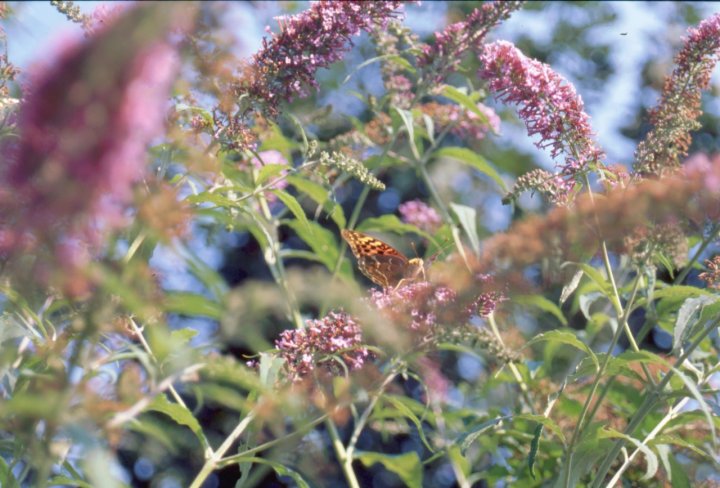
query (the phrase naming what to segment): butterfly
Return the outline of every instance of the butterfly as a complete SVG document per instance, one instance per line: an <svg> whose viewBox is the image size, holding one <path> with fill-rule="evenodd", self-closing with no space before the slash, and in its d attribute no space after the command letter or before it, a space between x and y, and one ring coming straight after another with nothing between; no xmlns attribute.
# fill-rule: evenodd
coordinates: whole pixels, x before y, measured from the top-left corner
<svg viewBox="0 0 720 488"><path fill-rule="evenodd" d="M410 259L388 244L374 237L355 231L344 229L341 235L349 245L358 262L358 266L361 272L376 284L386 288L398 288L401 284L414 281L420 276L425 277L425 269L423 260L419 258Z"/></svg>

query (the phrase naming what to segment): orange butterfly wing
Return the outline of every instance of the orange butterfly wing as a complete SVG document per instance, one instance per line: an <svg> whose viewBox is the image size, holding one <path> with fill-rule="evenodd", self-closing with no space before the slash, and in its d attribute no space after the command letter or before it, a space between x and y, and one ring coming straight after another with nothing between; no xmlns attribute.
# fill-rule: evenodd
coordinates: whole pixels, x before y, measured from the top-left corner
<svg viewBox="0 0 720 488"><path fill-rule="evenodd" d="M358 262L358 267L363 274L376 284L386 288L397 286L402 279L406 277L409 267L409 260L400 252L391 246L374 237L358 232L346 229L342 231L342 236L349 245Z"/></svg>

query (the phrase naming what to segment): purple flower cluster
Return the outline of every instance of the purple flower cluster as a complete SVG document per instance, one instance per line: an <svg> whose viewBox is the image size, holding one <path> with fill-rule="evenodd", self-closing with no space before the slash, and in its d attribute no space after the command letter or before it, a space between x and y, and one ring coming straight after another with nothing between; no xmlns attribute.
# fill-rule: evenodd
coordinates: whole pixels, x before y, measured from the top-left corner
<svg viewBox="0 0 720 488"><path fill-rule="evenodd" d="M456 293L447 287L442 286L436 287L429 282L417 282L396 289L386 288L381 290L375 288L370 290L370 302L379 310L386 314L396 323L405 325L414 331L426 333L432 330L453 307L456 297Z"/></svg>
<svg viewBox="0 0 720 488"><path fill-rule="evenodd" d="M356 370L361 368L370 356L370 352L362 345L362 339L361 328L353 318L343 312L331 312L322 319L307 321L304 329L283 331L276 342L276 346L281 352L281 356L286 360L288 376L292 381L298 381L314 372L319 365L323 365L327 371L333 374L343 374L344 368L336 362L341 359L350 370Z"/></svg>
<svg viewBox="0 0 720 488"><path fill-rule="evenodd" d="M318 69L325 68L342 58L351 43L350 38L362 31L369 32L376 24L385 25L395 14L403 2L395 1L367 2L354 0L350 1L335 1L323 0L313 4L309 10L296 15L279 17L280 32L263 41L263 47L253 58L253 63L247 67L246 75L237 88L240 93L249 93L252 98L263 103L265 110L271 115L276 115L279 102L309 95L311 87L317 89L315 74Z"/></svg>
<svg viewBox="0 0 720 488"><path fill-rule="evenodd" d="M414 225L422 230L432 233L438 229L441 225L442 221L437 211L420 200L413 200L402 203L398 209L402 219L406 223Z"/></svg>
<svg viewBox="0 0 720 488"><path fill-rule="evenodd" d="M480 9L476 9L463 21L447 26L444 31L435 33L435 44L424 46L422 52L418 57L418 63L427 73L426 82L436 85L442 84L448 75L456 70L461 63L463 54L479 46L492 27L509 17L511 13L521 6L523 2L515 1L497 1L483 4Z"/></svg>
<svg viewBox="0 0 720 488"><path fill-rule="evenodd" d="M164 39L174 21L185 18L176 8L138 7L113 20L113 24L102 29L82 43L65 43L49 65L38 67L33 71L19 116L17 141L2 148L7 163L2 175L3 185L12 189L12 198L0 200L4 217L3 252L23 252L21 245L31 243L49 248L56 262L65 267L81 266L88 260L88 249L96 248L104 231L123 225L123 210L132 195L132 184L142 175L145 168L147 144L163 131L165 107L178 62L176 50Z"/></svg>
<svg viewBox="0 0 720 488"><path fill-rule="evenodd" d="M539 149L550 148L551 157L556 158L561 154L565 154L565 163L559 168L564 176L573 177L587 169L589 165L598 164L604 153L594 143L588 115L584 111L584 106L581 98L570 83L544 63L528 58L510 42L500 41L485 46L480 56L482 67L478 73L479 77L487 81L490 89L496 93L496 97L504 102L520 105L519 115L524 121L530 135L540 134L540 140L535 144Z"/></svg>

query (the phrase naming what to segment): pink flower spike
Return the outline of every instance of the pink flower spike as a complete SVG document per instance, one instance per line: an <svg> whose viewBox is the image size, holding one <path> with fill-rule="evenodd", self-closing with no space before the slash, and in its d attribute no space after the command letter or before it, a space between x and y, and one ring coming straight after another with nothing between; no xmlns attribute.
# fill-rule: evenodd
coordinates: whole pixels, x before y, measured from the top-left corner
<svg viewBox="0 0 720 488"><path fill-rule="evenodd" d="M572 178L585 171L591 165L600 164L603 154L594 141L589 116L585 113L582 100L570 83L545 64L527 57L510 42L499 41L484 46L480 58L482 66L477 76L487 81L491 91L495 92L497 99L520 106L519 115L525 122L529 135L540 134L540 140L535 144L539 149L549 148L552 158L558 158L562 153L565 157L564 164L560 165L561 175Z"/></svg>

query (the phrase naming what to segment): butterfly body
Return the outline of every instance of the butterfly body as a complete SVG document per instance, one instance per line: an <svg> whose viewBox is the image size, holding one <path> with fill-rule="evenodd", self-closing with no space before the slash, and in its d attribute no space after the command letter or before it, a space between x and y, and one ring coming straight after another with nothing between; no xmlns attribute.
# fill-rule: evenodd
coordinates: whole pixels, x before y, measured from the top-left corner
<svg viewBox="0 0 720 488"><path fill-rule="evenodd" d="M425 274L424 261L418 257L410 259L388 244L374 237L358 232L346 229L342 231L342 236L349 245L358 262L358 266L361 272L376 284L386 288L396 288L405 283L414 281Z"/></svg>

